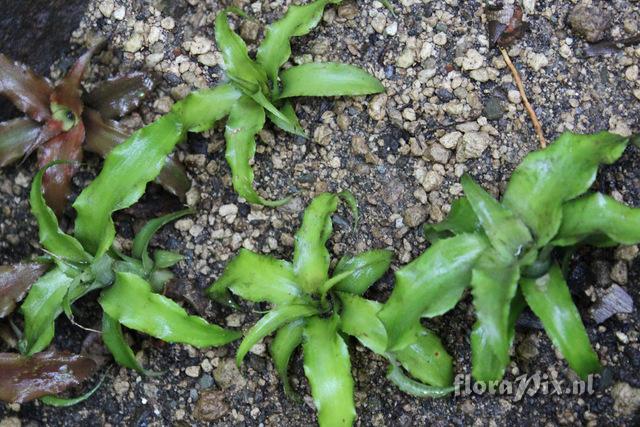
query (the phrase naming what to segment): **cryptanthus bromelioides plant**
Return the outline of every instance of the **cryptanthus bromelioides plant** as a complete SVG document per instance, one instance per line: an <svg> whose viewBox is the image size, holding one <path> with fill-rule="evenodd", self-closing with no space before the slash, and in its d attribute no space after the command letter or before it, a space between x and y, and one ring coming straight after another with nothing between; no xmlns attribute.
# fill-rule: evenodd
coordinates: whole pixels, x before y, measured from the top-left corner
<svg viewBox="0 0 640 427"><path fill-rule="evenodd" d="M103 43L97 42L79 58L62 80L54 86L46 79L36 74L25 65L11 61L4 55L0 53L0 95L8 98L25 116L0 123L0 168L8 165L37 151L39 169L56 160L66 160L70 162L48 168L43 178L43 190L48 204L59 217L66 206L71 187L71 180L76 172L84 150L96 153L104 158L114 147L125 141L130 134L115 119L126 115L137 108L154 87L153 79L144 73L137 72L99 82L91 91L83 93L82 80L92 57ZM183 200L190 187L190 182L181 164L170 155L157 180L163 187Z"/></svg>
<svg viewBox="0 0 640 427"><path fill-rule="evenodd" d="M512 174L501 203L494 199L467 175L462 180L465 196L454 203L447 219L439 224L425 226L426 237L435 243L411 264L419 265L423 274L398 277L393 293L379 314L388 334L388 350L399 351L411 344L414 336L410 326L424 317L429 318L443 314L452 309L470 286L477 319L471 334L472 374L477 381L496 381L502 378L507 367L517 319L527 305L539 317L549 337L571 367L583 378L600 370L600 364L572 298L563 274L563 261L569 259L573 246L584 244L604 247L640 243L640 210L626 206L610 197L590 190L600 165L613 163L621 156L630 142L628 138L604 132L592 135L563 134L549 148L529 154Z"/></svg>
<svg viewBox="0 0 640 427"><path fill-rule="evenodd" d="M233 8L223 10L217 17L215 24L215 39L223 58L228 82L215 87L194 92L175 104L171 112L161 120L179 126L182 131L174 133L174 146L183 132L203 132L212 128L216 122L228 116L225 128L226 158L231 171L233 187L238 194L251 203L275 206L285 203L286 199L278 201L269 201L260 196L253 187L254 174L250 164L256 149L255 136L263 127L267 117L278 127L293 134L304 135L290 99L303 96L322 96L365 95L385 90L378 80L359 68L340 63L312 63L291 67L281 72L280 68L288 61L291 55L290 39L308 34L320 22L326 4L338 4L342 0L318 0L303 6L291 6L284 17L267 27L264 39L258 48L256 58L250 58L246 44L230 27L227 16L232 12L244 15L240 10Z"/></svg>
<svg viewBox="0 0 640 427"><path fill-rule="evenodd" d="M325 246L332 233L332 215L338 208L340 197L344 197L357 216L355 201L349 193L334 194L324 193L314 198L305 211L301 227L296 234L293 262L280 260L244 249L229 263L223 274L208 290L209 296L218 301L233 304L233 298L229 291L240 298L257 303L267 303L271 305L270 311L248 330L237 351L236 360L239 365L253 346L263 338L275 332L275 336L270 346L270 352L287 395L294 395L287 377L289 361L296 348L302 346L305 375L309 381L321 426L352 425L356 415L353 394L353 383L349 353L344 337L353 336L365 347L387 358L390 363L388 378L404 391L420 396L441 397L452 391L452 361L436 335L423 327L417 318L410 326L411 337L406 346L398 351L387 351L387 336L384 326L377 316L382 304L361 296L388 270L393 254L387 250L373 250L341 258L330 275L330 254ZM411 269L411 274L420 273Z"/></svg>
<svg viewBox="0 0 640 427"><path fill-rule="evenodd" d="M103 169L96 179L80 193L74 204L77 213L74 235L66 234L60 227L53 211L47 206L42 193L42 179L47 167L54 167L55 163L40 170L34 179L30 196L31 209L38 222L40 243L48 256L48 268L37 264L24 264L19 268L0 269L0 311L4 318L26 294L19 310L25 319L19 347L22 354L0 354L0 399L10 401L24 401L41 397L49 404L66 404L70 402L49 396L81 381L93 365L84 358L65 354L44 352L54 338L56 318L64 312L73 322L73 304L88 293L100 290L99 304L103 311L101 338L119 364L146 373L135 357L123 335L122 326L150 335L166 342L185 343L199 348L222 345L239 338L241 334L209 323L203 318L191 316L178 304L161 294L164 285L171 277L170 267L183 258L177 253L159 250L150 255L148 249L150 239L163 225L191 212L187 210L151 220L135 235L130 256L114 248L115 229L111 213L134 204L143 194L147 184L158 177L182 128L169 116L137 132L126 142L118 146L107 156ZM56 371L67 374L55 376ZM58 381L45 381L48 377Z"/></svg>

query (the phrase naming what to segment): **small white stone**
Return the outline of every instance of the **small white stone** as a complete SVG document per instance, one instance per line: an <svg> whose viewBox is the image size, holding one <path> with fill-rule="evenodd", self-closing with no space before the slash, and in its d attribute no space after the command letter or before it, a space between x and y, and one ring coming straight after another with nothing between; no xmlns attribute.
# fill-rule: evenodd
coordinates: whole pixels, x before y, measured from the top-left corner
<svg viewBox="0 0 640 427"><path fill-rule="evenodd" d="M394 36L397 34L398 26L397 22L392 22L392 23L388 25L385 29L385 33L390 36Z"/></svg>
<svg viewBox="0 0 640 427"><path fill-rule="evenodd" d="M508 98L511 103L516 104L520 104L522 100L521 101L521 96L518 90L509 90L508 93Z"/></svg>
<svg viewBox="0 0 640 427"><path fill-rule="evenodd" d="M549 60L544 54L540 53L530 53L527 58L527 64L536 72L549 65Z"/></svg>
<svg viewBox="0 0 640 427"><path fill-rule="evenodd" d="M412 66L415 62L415 51L409 48L405 48L405 49L396 60L396 65L401 68L408 68Z"/></svg>
<svg viewBox="0 0 640 427"><path fill-rule="evenodd" d="M190 366L186 368L185 369L185 374L190 377L192 378L196 378L200 376L201 367L197 365L193 365L195 366Z"/></svg>
<svg viewBox="0 0 640 427"><path fill-rule="evenodd" d="M463 70L468 71L476 70L482 67L486 59L475 49L470 49L466 54L462 62L462 66Z"/></svg>
<svg viewBox="0 0 640 427"><path fill-rule="evenodd" d="M205 37L199 36L195 36L190 46L190 53L194 55L199 55L207 53L211 50L212 42Z"/></svg>
<svg viewBox="0 0 640 427"><path fill-rule="evenodd" d="M134 33L124 44L124 50L128 52L134 53L138 51L142 48L143 43L143 39L142 35L138 33Z"/></svg>
<svg viewBox="0 0 640 427"><path fill-rule="evenodd" d="M171 30L175 28L175 22L173 18L171 17L166 17L162 19L160 23L161 27L166 30Z"/></svg>
<svg viewBox="0 0 640 427"><path fill-rule="evenodd" d="M639 69L638 65L632 65L626 69L625 74L626 79L633 82L634 81L638 80L639 73Z"/></svg>
<svg viewBox="0 0 640 427"><path fill-rule="evenodd" d="M214 66L218 64L217 56L215 53L209 52L210 53L203 54L198 56L198 62L204 65L209 66Z"/></svg>
<svg viewBox="0 0 640 427"><path fill-rule="evenodd" d="M439 46L443 46L447 44L447 38L446 34L441 32L436 34L433 39L434 43Z"/></svg>
<svg viewBox="0 0 640 427"><path fill-rule="evenodd" d="M104 0L99 4L98 8L102 15L107 18L111 17L115 8L115 5L113 0Z"/></svg>
<svg viewBox="0 0 640 427"><path fill-rule="evenodd" d="M228 204L220 206L219 211L218 210L219 215L224 217L232 215L236 215L238 211L238 207L236 205L232 204Z"/></svg>
<svg viewBox="0 0 640 427"><path fill-rule="evenodd" d="M434 51L434 47L433 43L428 42L424 42L422 46L420 52L420 59L423 60L427 59L432 56L433 56Z"/></svg>
<svg viewBox="0 0 640 427"><path fill-rule="evenodd" d="M126 10L124 6L121 5L116 8L113 13L113 18L117 20L123 20L126 14Z"/></svg>
<svg viewBox="0 0 640 427"><path fill-rule="evenodd" d="M444 147L448 149L455 149L458 143L461 139L463 135L461 132L455 131L450 133L449 133L440 138L439 143Z"/></svg>

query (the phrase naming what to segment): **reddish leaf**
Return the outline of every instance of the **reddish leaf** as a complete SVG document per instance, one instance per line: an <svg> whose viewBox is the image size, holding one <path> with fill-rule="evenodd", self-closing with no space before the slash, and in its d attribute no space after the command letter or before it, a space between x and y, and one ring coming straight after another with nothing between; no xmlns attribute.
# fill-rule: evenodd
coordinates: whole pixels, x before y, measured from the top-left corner
<svg viewBox="0 0 640 427"><path fill-rule="evenodd" d="M41 132L42 125L26 117L11 120L0 123L0 168L12 163L19 159L28 153L30 148L34 145Z"/></svg>
<svg viewBox="0 0 640 427"><path fill-rule="evenodd" d="M115 121L104 121L98 112L88 108L83 115L83 120L86 126L87 131L86 142L86 149L99 155L105 157L113 148L127 139L129 135ZM182 164L175 159L174 155L170 155L156 180L164 189L180 198L183 202L186 197L186 192L191 188L191 183Z"/></svg>
<svg viewBox="0 0 640 427"><path fill-rule="evenodd" d="M140 104L153 89L155 84L152 78L148 75L144 73L133 73L128 75L107 80L101 82L90 92L83 97L85 103L98 111L104 119L112 119L124 116L140 106Z"/></svg>
<svg viewBox="0 0 640 427"><path fill-rule="evenodd" d="M67 199L70 192L71 179L75 174L78 168L78 164L82 159L83 152L82 147L85 137L84 124L81 122L69 131L61 134L48 141L47 143L41 146L38 152L38 167L42 168L53 161L60 160L65 160L72 161L73 163L57 165L47 169L43 178L43 186L46 202L53 209L57 216L61 215L67 203Z"/></svg>
<svg viewBox="0 0 640 427"><path fill-rule="evenodd" d="M489 39L491 45L494 46L506 47L510 45L523 35L524 31L523 14L522 8L517 5L504 5L497 8L489 8L487 12Z"/></svg>
<svg viewBox="0 0 640 427"><path fill-rule="evenodd" d="M30 357L12 353L0 353L0 400L8 402L24 403L48 395L57 395L70 387L79 385L95 371L96 365L92 359L66 352L47 351Z"/></svg>
<svg viewBox="0 0 640 427"><path fill-rule="evenodd" d="M64 78L55 88L50 99L51 103L55 103L70 109L74 114L76 119L79 119L83 110L83 103L81 99L81 87L80 85L87 67L94 53L104 44L102 40L96 43L83 54L76 62Z"/></svg>
<svg viewBox="0 0 640 427"><path fill-rule="evenodd" d="M35 283L39 277L47 271L48 265L40 263L20 263L12 266L0 266L0 318L6 317L13 311L17 303L22 300L33 283Z"/></svg>
<svg viewBox="0 0 640 427"><path fill-rule="evenodd" d="M3 54L0 54L0 95L6 96L18 109L26 114L34 120L41 122L51 117L49 105L49 99L52 89L49 83L43 78L37 75L26 66L22 64L12 61Z"/></svg>

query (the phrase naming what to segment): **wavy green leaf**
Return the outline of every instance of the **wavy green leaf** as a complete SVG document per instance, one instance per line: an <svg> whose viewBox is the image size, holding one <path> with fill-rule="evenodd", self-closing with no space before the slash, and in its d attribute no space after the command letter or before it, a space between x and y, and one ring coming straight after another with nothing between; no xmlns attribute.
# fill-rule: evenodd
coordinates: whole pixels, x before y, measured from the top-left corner
<svg viewBox="0 0 640 427"><path fill-rule="evenodd" d="M583 242L598 246L615 246L620 244L631 245L640 243L640 209L629 207L608 196L598 193L594 193L566 203L562 209L562 222L559 230L551 244L558 246L570 246Z"/></svg>
<svg viewBox="0 0 640 427"><path fill-rule="evenodd" d="M348 276L339 282L335 287L336 290L347 292L358 295L362 295L366 290L383 276L389 268L393 256L393 252L389 250L372 250L353 256L346 256L342 257L336 266L333 273L336 276L348 272L352 272Z"/></svg>
<svg viewBox="0 0 640 427"><path fill-rule="evenodd" d="M73 237L65 233L60 229L57 218L52 209L48 207L44 199L42 188L42 181L44 174L49 167L66 162L53 162L38 171L33 181L30 194L30 203L32 212L38 222L40 243L46 249L56 256L71 261L81 263L90 262L92 258L83 248L79 241Z"/></svg>
<svg viewBox="0 0 640 427"><path fill-rule="evenodd" d="M393 355L397 360L410 375L424 383L432 386L445 388L451 386L453 379L453 364L452 359L435 333L422 327L419 323L416 326L418 330L415 335L415 340L410 344L401 350L393 352Z"/></svg>
<svg viewBox="0 0 640 427"><path fill-rule="evenodd" d="M476 183L468 175L464 175L461 180L465 194L487 237L497 252L504 260L510 260L520 255L531 241L532 237L526 225L519 219L508 209L504 207Z"/></svg>
<svg viewBox="0 0 640 427"><path fill-rule="evenodd" d="M472 337L473 374L475 379L479 381L495 381L500 380L509 361L509 353L511 345L510 322L510 309L512 300L516 294L518 281L520 277L519 267L515 260L505 261L502 255L490 249L480 257L472 272L471 288L477 320L473 328ZM490 374L500 376L486 376Z"/></svg>
<svg viewBox="0 0 640 427"><path fill-rule="evenodd" d="M297 283L291 263L263 255L257 254L246 249L242 248L239 253L227 266L222 276L208 288L207 292L210 297L217 300L224 299L227 288L243 299L255 302L269 302L275 305L280 305L297 301L305 301L306 297L302 293Z"/></svg>
<svg viewBox="0 0 640 427"><path fill-rule="evenodd" d="M579 313L573 301L568 287L563 277L562 272L558 265L554 264L548 274L536 279L525 278L521 280L521 288L526 301L534 313L540 318L546 331L553 343L561 352L570 366L582 379L586 379L587 375L599 372L601 368L597 355L593 349Z"/></svg>
<svg viewBox="0 0 640 427"><path fill-rule="evenodd" d="M289 304L271 310L264 316L247 332L236 353L236 364L240 366L244 358L251 348L263 338L276 330L282 326L299 319L304 318L318 314L318 308L309 305L293 304Z"/></svg>
<svg viewBox="0 0 640 427"><path fill-rule="evenodd" d="M302 342L302 336L304 328L304 319L299 319L282 326L277 332L270 346L270 353L274 363L277 372L283 384L285 393L288 397L293 398L296 396L290 384L288 377L288 367L290 359L294 351Z"/></svg>
<svg viewBox="0 0 640 427"><path fill-rule="evenodd" d="M483 238L475 234L463 234L452 238L438 241L419 257L406 266L397 271L395 275L395 287L390 298L385 304L379 315L387 330L390 350L399 350L412 342L415 326L421 317L432 317L443 314L454 307L471 281L471 271L478 257L486 250L488 242Z"/></svg>
<svg viewBox="0 0 640 427"><path fill-rule="evenodd" d="M150 284L140 277L131 273L119 272L116 276L115 284L102 292L99 302L106 314L128 328L142 332L167 342L188 344L200 348L223 345L235 340L241 336L240 332L227 330L213 324L209 324L206 320L200 317L188 315L186 311L175 302L161 295L154 293Z"/></svg>
<svg viewBox="0 0 640 427"><path fill-rule="evenodd" d="M384 92L384 86L374 77L365 71L357 67L339 63L309 63L287 69L280 74L283 88L279 95L279 99L302 96L330 97L335 96L357 96Z"/></svg>
<svg viewBox="0 0 640 427"><path fill-rule="evenodd" d="M254 174L250 163L254 156L256 147L255 136L264 126L265 118L264 109L249 97L243 95L232 108L227 123L225 132L226 146L226 152L225 156L231 170L233 187L239 195L251 203L260 204L275 207L286 203L288 199L276 201L268 201L259 196L253 186Z"/></svg>
<svg viewBox="0 0 640 427"><path fill-rule="evenodd" d="M382 306L382 304L345 292L338 292L337 294L342 304L342 309L340 313L340 330L345 333L358 339L362 345L379 355L385 355L385 351L387 346L387 337L385 327L377 316Z"/></svg>
<svg viewBox="0 0 640 427"><path fill-rule="evenodd" d="M286 132L303 137L307 137L306 133L300 124L297 115L293 106L288 100L279 108L280 115L276 115L267 110L266 114L270 121L278 127ZM280 116L284 116L287 120L282 120Z"/></svg>
<svg viewBox="0 0 640 427"><path fill-rule="evenodd" d="M111 216L113 212L130 206L142 196L148 183L156 178L164 166L166 158L173 149L184 137L184 131L179 117L174 113L169 113L146 127L136 132L124 143L115 148L107 157L102 170L98 176L78 197L73 205L78 214L75 225L75 235L87 250L97 257L106 252L111 245L115 236L115 229Z"/></svg>
<svg viewBox="0 0 640 427"><path fill-rule="evenodd" d="M296 276L303 290L311 295L318 292L323 283L327 282L330 259L330 255L325 245L332 232L332 221L331 216L337 208L339 199L336 195L329 193L323 193L314 198L305 211L302 224L295 236L295 241L293 267Z"/></svg>
<svg viewBox="0 0 640 427"><path fill-rule="evenodd" d="M143 261L143 268L148 272L153 266L153 262L148 252L149 243L153 236L163 227L167 224L187 215L193 214L195 211L192 209L185 209L180 211L165 215L148 221L136 235L133 241L132 250L132 256Z"/></svg>
<svg viewBox="0 0 640 427"><path fill-rule="evenodd" d="M20 308L25 320L25 329L21 344L21 352L27 355L32 355L45 349L53 339L55 319L62 313L62 302L73 281L74 280L57 268L47 273L34 283L27 297Z"/></svg>
<svg viewBox="0 0 640 427"><path fill-rule="evenodd" d="M184 259L184 256L181 254L176 252L163 250L156 250L154 253L154 258L153 263L155 268L160 269L169 268L173 266Z"/></svg>
<svg viewBox="0 0 640 427"><path fill-rule="evenodd" d="M468 233L474 233L481 230L480 222L467 198L463 197L452 202L450 213L445 220L436 224L425 224L423 228L424 234L426 239L433 243L442 239L452 237L459 234Z"/></svg>
<svg viewBox="0 0 640 427"><path fill-rule="evenodd" d="M95 386L91 389L85 393L80 396L71 398L64 398L53 395L42 396L39 400L43 403L49 406L56 407L69 407L74 406L86 400L92 396L101 386L103 382L105 377L103 376Z"/></svg>
<svg viewBox="0 0 640 427"><path fill-rule="evenodd" d="M242 92L237 89L233 84L228 83L211 88L204 89L192 92L185 98L173 105L172 111L179 117L187 131L200 133L206 131L212 128L216 122L224 118L229 114L234 103L242 96Z"/></svg>
<svg viewBox="0 0 640 427"><path fill-rule="evenodd" d="M267 81L267 77L264 69L249 57L247 46L240 36L238 35L230 28L227 15L231 12L242 14L242 12L235 8L226 8L217 15L215 23L215 37L217 45L221 52L224 62L224 66L227 76L239 87L247 94L251 94L261 91L268 92Z"/></svg>
<svg viewBox="0 0 640 427"><path fill-rule="evenodd" d="M324 9L327 4L338 4L342 0L319 0L308 4L299 6L293 5L289 7L284 17L268 26L265 32L265 36L262 42L258 48L256 59L263 67L270 80L274 83L274 87L277 87L278 72L281 66L287 62L291 54L291 48L290 39L308 34L319 22L322 17Z"/></svg>
<svg viewBox="0 0 640 427"><path fill-rule="evenodd" d="M561 136L551 145L543 150L529 154L517 168L511 178L502 203L518 216L533 232L538 247L544 246L552 240L561 225L563 204L567 201L576 198L588 190L594 181L600 164L610 164L616 161L623 153L629 141L628 139L611 133L604 132L592 135L581 135L566 133Z"/></svg>
<svg viewBox="0 0 640 427"><path fill-rule="evenodd" d="M393 364L391 364L387 371L387 378L402 391L413 396L421 398L439 398L444 397L454 391L454 387L438 387L425 385L406 376L400 367Z"/></svg>
<svg viewBox="0 0 640 427"><path fill-rule="evenodd" d="M105 312L102 317L102 341L119 365L132 369L144 375L153 375L155 373L145 370L135 356L131 348L124 337L120 323Z"/></svg>
<svg viewBox="0 0 640 427"><path fill-rule="evenodd" d="M355 420L356 414L353 395L353 379L351 375L351 365L348 350L344 341L337 332L338 318L324 319L317 317L312 317L307 320L304 330L303 339L304 370L311 387L311 392L318 414L318 421L321 427L351 426Z"/></svg>

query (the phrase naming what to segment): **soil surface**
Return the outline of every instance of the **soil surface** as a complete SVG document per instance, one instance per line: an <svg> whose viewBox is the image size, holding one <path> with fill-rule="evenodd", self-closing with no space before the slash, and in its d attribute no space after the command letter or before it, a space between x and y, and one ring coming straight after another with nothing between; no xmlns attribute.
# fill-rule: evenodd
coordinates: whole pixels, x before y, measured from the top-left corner
<svg viewBox="0 0 640 427"><path fill-rule="evenodd" d="M241 202L231 189L221 125L215 131L192 137L177 150L194 183L187 201L198 213L163 229L152 245L185 253L168 292L195 313L230 327L248 328L260 315L253 306L238 314L208 301L203 293L241 246L283 258L291 258L294 234L306 203L318 192L350 189L361 204L361 225L355 233L350 230L348 211L340 211L334 218L335 232L329 246L335 256L371 248L392 248L395 252L394 269L410 261L428 247L420 232L422 222L443 220L453 199L461 195L460 176L467 172L498 196L517 163L539 143L500 53L489 47L481 1L437 0L393 0L396 16L375 0L350 1L328 8L318 29L293 43L293 63L331 60L359 65L377 76L387 89L384 95L351 99L298 99L295 107L311 139L293 138L268 125L261 134L255 164L257 188L269 198L295 194L290 204L274 210ZM514 396L467 395L421 400L399 392L385 378L386 362L352 341L351 350L359 425L389 426L420 425L639 425L640 355L638 311L615 315L598 325L592 313L616 284L640 302L640 259L637 246L612 250L579 249L572 260L570 287L605 370L594 381L594 394ZM146 366L163 374L150 379L105 360L103 385L91 399L70 409L54 409L38 403L0 406L0 426L125 425L198 425L299 426L315 424L314 409L298 355L292 362L292 378L304 401L287 400L264 345L255 346L239 370L232 359L237 345L201 351L186 346L165 344L131 332L131 341ZM585 57L586 39L621 39L637 35L640 22L640 3L631 0L587 1L594 7L569 23L569 15L578 2L524 0L528 31L509 51L549 140L568 130L582 132L609 130L624 134L640 131L640 46L630 46L601 57ZM91 0L81 23L68 42L73 50L54 61L51 76L55 81L98 34L108 37L108 48L95 58L86 85L135 69L155 73L159 84L151 99L123 122L134 129L157 118L192 89L215 85L224 79L220 55L213 41L213 21L218 11L232 3L250 13L256 20L237 22L237 28L253 51L266 23L282 15L289 1L145 0ZM35 167L33 160L0 171L0 263L15 262L38 252L37 231L28 207L28 191ZM577 378L558 355L534 316L526 312L519 324L507 380L539 372L569 382ZM427 322L441 337L455 361L456 373L470 373L469 333L475 320L469 295L450 314ZM631 205L640 206L640 149L629 148L620 162L602 170L596 187ZM125 249L146 219L179 208L179 202L152 185L147 195L134 207L117 215L119 242ZM57 347L79 351L87 334L62 318L57 322ZM102 162L90 156L74 181L77 191L95 176ZM80 324L97 326L95 299L87 298L77 308ZM384 302L393 286L391 272L368 292L368 296Z"/></svg>

